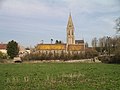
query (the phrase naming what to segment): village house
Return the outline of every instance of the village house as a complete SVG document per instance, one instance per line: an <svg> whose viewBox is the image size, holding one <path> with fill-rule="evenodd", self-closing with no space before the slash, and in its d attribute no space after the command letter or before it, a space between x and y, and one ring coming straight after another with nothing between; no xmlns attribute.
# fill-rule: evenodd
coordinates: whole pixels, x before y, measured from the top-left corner
<svg viewBox="0 0 120 90"><path fill-rule="evenodd" d="M7 44L0 43L0 52L1 52L5 54L7 53Z"/></svg>

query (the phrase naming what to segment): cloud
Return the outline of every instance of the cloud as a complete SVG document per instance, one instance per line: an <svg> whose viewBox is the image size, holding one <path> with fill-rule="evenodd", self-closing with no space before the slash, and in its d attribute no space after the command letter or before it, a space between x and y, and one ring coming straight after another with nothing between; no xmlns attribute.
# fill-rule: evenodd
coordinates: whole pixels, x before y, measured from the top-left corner
<svg viewBox="0 0 120 90"><path fill-rule="evenodd" d="M50 5L46 2L39 2L39 0L34 0L34 3L33 0L6 0L6 1L3 5L2 7L3 11L4 12L9 14L20 15L27 15L32 16L37 15L41 15L46 16L44 15L49 16L53 16L53 15L58 17L63 16L65 15L66 9L58 6L54 6L54 7Z"/></svg>
<svg viewBox="0 0 120 90"><path fill-rule="evenodd" d="M65 0L66 2L66 4L67 2L69 6L68 7L73 11L77 13L77 12L86 13L96 13L94 12L106 13L111 12L120 11L120 1L118 0Z"/></svg>
<svg viewBox="0 0 120 90"><path fill-rule="evenodd" d="M2 6L4 0L0 0L0 8L1 10Z"/></svg>
<svg viewBox="0 0 120 90"><path fill-rule="evenodd" d="M58 17L56 18L61 17L65 17L66 13L70 12L70 11L76 15L77 14L81 14L85 13L85 14L102 13L111 13L120 11L119 0L89 0L91 1L87 0L63 0L59 1L53 0L50 1L46 0L5 0L2 6L3 12L14 15L31 16L42 16L55 17L53 18Z"/></svg>

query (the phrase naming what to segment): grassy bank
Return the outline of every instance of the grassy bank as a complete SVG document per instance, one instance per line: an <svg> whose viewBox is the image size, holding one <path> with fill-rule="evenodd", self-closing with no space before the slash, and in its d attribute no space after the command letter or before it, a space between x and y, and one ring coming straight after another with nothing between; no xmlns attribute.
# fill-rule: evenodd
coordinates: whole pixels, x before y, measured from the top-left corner
<svg viewBox="0 0 120 90"><path fill-rule="evenodd" d="M95 63L49 63L29 64L31 63L27 64L23 63L25 64L0 64L0 90L74 90L72 89L77 90L120 90L120 65L109 64Z"/></svg>

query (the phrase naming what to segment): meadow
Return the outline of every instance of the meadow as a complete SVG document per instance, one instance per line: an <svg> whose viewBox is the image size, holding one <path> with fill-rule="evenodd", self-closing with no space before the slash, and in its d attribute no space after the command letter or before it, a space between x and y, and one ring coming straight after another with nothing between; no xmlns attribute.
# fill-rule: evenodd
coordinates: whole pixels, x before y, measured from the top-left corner
<svg viewBox="0 0 120 90"><path fill-rule="evenodd" d="M28 63L24 63L20 64L0 64L0 90L120 90L120 65L111 64L93 63L38 63L34 64L32 63L26 64Z"/></svg>

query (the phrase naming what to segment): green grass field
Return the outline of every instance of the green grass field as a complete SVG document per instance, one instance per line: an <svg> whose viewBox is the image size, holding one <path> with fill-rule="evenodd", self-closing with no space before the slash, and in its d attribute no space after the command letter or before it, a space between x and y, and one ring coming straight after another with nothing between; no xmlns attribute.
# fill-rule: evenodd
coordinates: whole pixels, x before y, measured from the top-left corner
<svg viewBox="0 0 120 90"><path fill-rule="evenodd" d="M120 90L120 65L109 64L93 63L89 64L91 63L43 63L31 64L27 64L23 63L25 64L0 64L0 90Z"/></svg>

